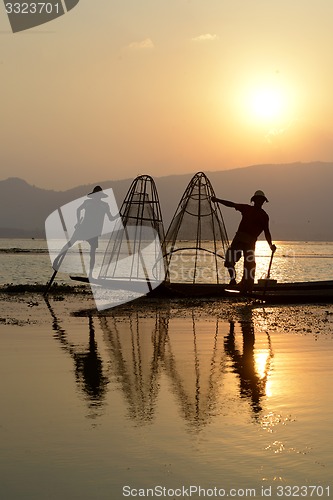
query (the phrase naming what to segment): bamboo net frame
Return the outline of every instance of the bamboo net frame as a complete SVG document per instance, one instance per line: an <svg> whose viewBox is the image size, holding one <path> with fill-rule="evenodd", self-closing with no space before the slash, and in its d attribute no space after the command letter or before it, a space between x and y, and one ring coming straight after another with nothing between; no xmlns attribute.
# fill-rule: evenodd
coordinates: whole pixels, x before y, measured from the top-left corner
<svg viewBox="0 0 333 500"><path fill-rule="evenodd" d="M126 243L131 240L133 246L129 249L129 253L133 255L132 262L128 271L128 279L136 279L140 278L135 271L144 267L141 256L141 252L144 247L148 243L147 238L153 234L152 229L157 233L159 241L155 241L156 263L156 268L159 268L156 274L160 276L165 263L161 257L164 253L161 249L165 236L163 223L158 194L155 183L152 177L148 175L139 175L132 183L126 195L120 210L120 214L123 227L117 232L116 236L112 235L108 243L101 268L99 278L119 278L119 262L121 262L121 253ZM124 277L123 269L120 274L123 279ZM150 278L146 277L148 283ZM141 265L137 262L141 260Z"/></svg>
<svg viewBox="0 0 333 500"><path fill-rule="evenodd" d="M210 198L215 195L214 190L207 176L203 172L199 172L194 175L183 194L167 232L164 245L168 272L168 278L170 282L182 282L201 283L206 282L221 283L221 265L229 244L225 225L219 205Z"/></svg>

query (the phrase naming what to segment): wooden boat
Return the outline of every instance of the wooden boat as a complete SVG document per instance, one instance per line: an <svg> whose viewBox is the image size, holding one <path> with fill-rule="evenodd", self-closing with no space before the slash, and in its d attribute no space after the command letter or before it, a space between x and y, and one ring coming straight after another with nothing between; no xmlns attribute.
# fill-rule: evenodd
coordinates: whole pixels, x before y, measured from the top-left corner
<svg viewBox="0 0 333 500"><path fill-rule="evenodd" d="M278 283L274 286L268 286L265 291L262 286L257 286L251 294L251 297L265 302L266 303L283 303L287 304L296 303L329 303L333 302L333 280L328 280L326 281L294 282L295 283Z"/></svg>
<svg viewBox="0 0 333 500"><path fill-rule="evenodd" d="M190 297L225 297L230 299L245 298L254 299L270 303L324 303L333 302L333 280L321 281L297 282L277 283L269 279L269 283L265 284L263 279L260 282L255 284L252 293L242 294L237 287L224 284L210 284L172 283L164 285L175 294Z"/></svg>
<svg viewBox="0 0 333 500"><path fill-rule="evenodd" d="M210 298L208 297L224 298L233 300L244 299L255 299L267 303L284 303L288 304L297 303L333 303L333 280L321 281L296 282L278 283L270 279L266 284L264 279L255 284L252 293L242 294L237 286L231 286L227 284L201 283L172 283L164 282L150 292L148 296L159 297ZM134 291L142 291L142 282L138 282L138 290L136 290L135 281L130 282L108 279L110 280L94 280L93 283L109 289L129 289ZM90 281L85 277L71 276L71 279L87 283Z"/></svg>
<svg viewBox="0 0 333 500"><path fill-rule="evenodd" d="M138 279L136 278L131 279L101 278L93 279L95 278L89 278L85 276L70 276L70 279L83 283L87 283L107 289L112 290L124 290L132 292L137 293L145 294L145 290L146 292L153 293L155 289L161 286L160 281Z"/></svg>

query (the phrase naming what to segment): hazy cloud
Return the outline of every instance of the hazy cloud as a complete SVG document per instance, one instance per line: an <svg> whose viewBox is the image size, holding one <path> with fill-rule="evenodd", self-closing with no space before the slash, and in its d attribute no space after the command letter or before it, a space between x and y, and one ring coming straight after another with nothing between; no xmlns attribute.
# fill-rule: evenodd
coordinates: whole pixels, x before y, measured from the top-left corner
<svg viewBox="0 0 333 500"><path fill-rule="evenodd" d="M270 144L274 144L275 141L279 140L280 137L287 133L292 126L295 122L296 121L292 121L284 125L283 127L279 127L271 128L267 133L265 136L265 140Z"/></svg>
<svg viewBox="0 0 333 500"><path fill-rule="evenodd" d="M193 38L192 39L193 42L199 42L214 41L219 40L219 36L217 34L213 34L207 33L208 34L203 34Z"/></svg>
<svg viewBox="0 0 333 500"><path fill-rule="evenodd" d="M141 41L136 41L129 44L128 47L131 50L141 50L152 49L154 48L154 44L153 41L149 38L147 38Z"/></svg>
<svg viewBox="0 0 333 500"><path fill-rule="evenodd" d="M269 143L273 143L276 138L283 135L286 131L288 129L284 128L273 128L269 130L265 136L265 140Z"/></svg>

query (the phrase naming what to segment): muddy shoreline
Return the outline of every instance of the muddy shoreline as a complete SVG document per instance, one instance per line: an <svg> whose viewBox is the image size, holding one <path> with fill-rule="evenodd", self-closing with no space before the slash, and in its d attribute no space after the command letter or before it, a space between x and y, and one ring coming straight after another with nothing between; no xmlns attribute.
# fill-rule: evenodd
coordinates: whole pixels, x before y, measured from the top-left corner
<svg viewBox="0 0 333 500"><path fill-rule="evenodd" d="M268 306L248 301L233 302L226 299L206 298L164 298L142 297L134 301L103 311L97 311L92 294L89 289L80 288L72 289L57 287L45 300L42 291L30 290L25 289L22 293L5 291L0 291L0 325L12 325L21 326L50 324L51 319L50 310L64 322L72 323L80 317L93 316L108 316L121 318L136 315L143 317L154 317L158 313L166 313L170 318L174 317L187 318L192 317L195 322L196 317L202 320L223 319L229 321L251 321L268 331L286 332L304 335L324 335L333 336L333 304Z"/></svg>

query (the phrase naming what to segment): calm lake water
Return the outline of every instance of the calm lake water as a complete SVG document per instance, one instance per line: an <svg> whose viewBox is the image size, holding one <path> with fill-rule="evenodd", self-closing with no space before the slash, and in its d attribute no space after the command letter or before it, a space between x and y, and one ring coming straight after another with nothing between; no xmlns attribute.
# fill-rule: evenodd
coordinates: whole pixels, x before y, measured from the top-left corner
<svg viewBox="0 0 333 500"><path fill-rule="evenodd" d="M225 303L211 300L193 305L174 300L100 314L93 309L83 314L84 303L70 296L54 297L47 303L40 297L20 296L3 298L0 304L0 451L0 498L6 500L54 500L63 499L98 500L145 497L156 498L241 498L288 497L329 498L333 493L332 415L333 411L333 305L259 308L238 304L230 315ZM281 276L281 280L332 279L333 243L280 243L271 277ZM7 241L7 251L2 240L0 256L2 282L27 283L46 282L50 274L50 264L44 241ZM259 245L258 268L267 269L270 254Z"/></svg>
<svg viewBox="0 0 333 500"><path fill-rule="evenodd" d="M226 496L262 498L262 487L274 497L289 496L286 487L302 488L309 498L328 497L332 492L333 455L331 450L333 397L332 386L333 344L333 308L290 309L290 323L280 321L279 314L285 314L282 309L257 310L244 307L238 319L227 321L212 312L205 316L196 308L188 309L184 318L180 306L171 302L170 307L143 313L133 311L125 315L65 316L62 302L53 301L48 305L41 302L37 307L47 323L42 326L0 326L1 408L0 499L121 499L132 490L132 498L150 488L165 487L168 498L178 498L182 487L204 488L209 494L216 488ZM308 319L312 313L314 318L309 329Z"/></svg>
<svg viewBox="0 0 333 500"><path fill-rule="evenodd" d="M302 281L333 280L333 242L276 242L277 250L274 256L271 272L271 277L281 282L292 281ZM0 286L7 283L22 284L46 283L49 279L52 272L51 264L45 240L22 240L0 239ZM194 256L193 252L182 254L174 260L175 264L170 271L174 281L192 281ZM257 265L256 274L257 278L265 277L267 272L270 258L270 251L266 241L257 241L256 256ZM197 274L197 281L208 282L215 278L213 276L214 264L211 256L206 253L201 256L200 267ZM67 274L59 272L57 276L57 282L71 284L75 283L67 276L76 272L70 269L70 261L67 265ZM229 280L221 258L219 273L221 282L228 282ZM103 249L107 243L101 241L97 257L97 266L103 255ZM237 266L239 280L242 273L242 261ZM89 252L88 248L83 250Z"/></svg>

